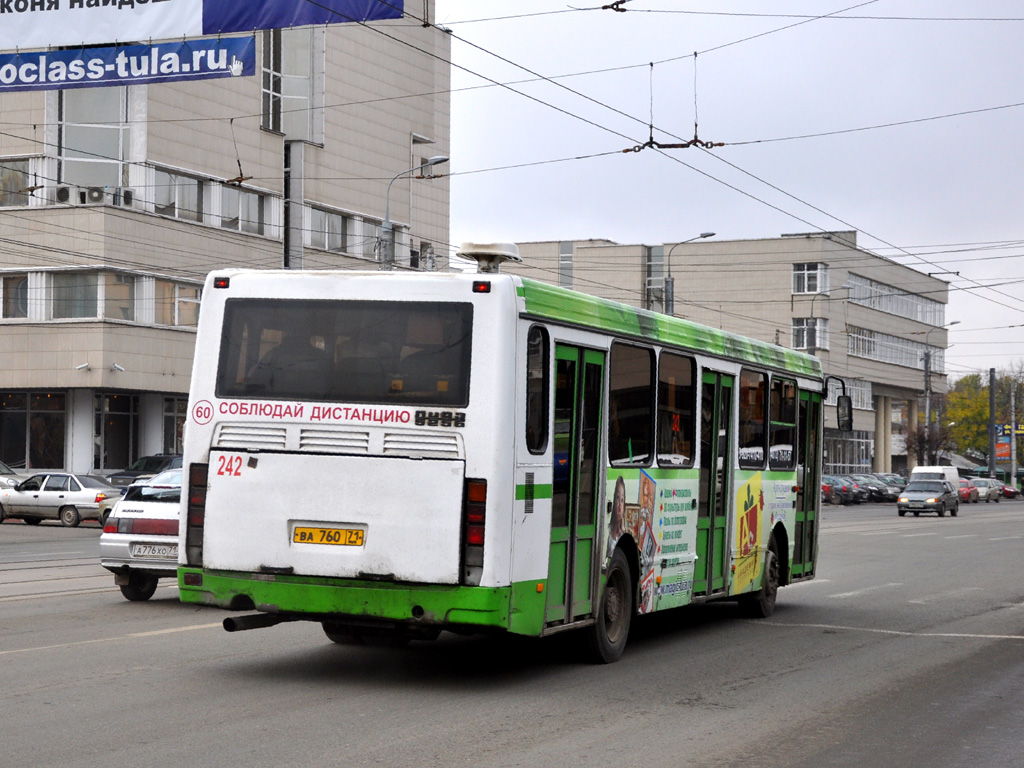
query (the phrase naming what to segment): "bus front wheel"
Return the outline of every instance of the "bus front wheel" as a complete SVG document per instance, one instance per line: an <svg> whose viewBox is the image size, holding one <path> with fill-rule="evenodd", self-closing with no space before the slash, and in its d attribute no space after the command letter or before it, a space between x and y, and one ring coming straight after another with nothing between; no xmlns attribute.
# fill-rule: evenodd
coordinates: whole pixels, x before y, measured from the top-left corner
<svg viewBox="0 0 1024 768"><path fill-rule="evenodd" d="M600 663L612 663L621 658L626 644L634 610L634 591L628 562L621 550L616 550L611 560L606 579L604 591L601 597L595 622L588 630L589 650L593 661Z"/></svg>

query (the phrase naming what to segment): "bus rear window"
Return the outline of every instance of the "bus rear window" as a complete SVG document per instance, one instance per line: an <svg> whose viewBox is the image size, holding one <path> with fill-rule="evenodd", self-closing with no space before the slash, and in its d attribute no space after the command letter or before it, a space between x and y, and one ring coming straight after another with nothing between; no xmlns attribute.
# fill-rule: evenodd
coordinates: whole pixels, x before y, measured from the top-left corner
<svg viewBox="0 0 1024 768"><path fill-rule="evenodd" d="M473 307L469 303L232 299L226 303L216 388L217 397L250 397L276 399L465 407L468 403Z"/></svg>

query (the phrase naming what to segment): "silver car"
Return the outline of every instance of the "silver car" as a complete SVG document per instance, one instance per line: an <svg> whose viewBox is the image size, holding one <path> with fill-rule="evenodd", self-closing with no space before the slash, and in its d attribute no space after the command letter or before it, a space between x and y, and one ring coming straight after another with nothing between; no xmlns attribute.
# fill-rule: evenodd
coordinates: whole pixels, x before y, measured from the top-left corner
<svg viewBox="0 0 1024 768"><path fill-rule="evenodd" d="M147 601L155 592L159 578L175 577L177 571L179 508L182 472L180 468L163 472L148 480L131 486L107 517L100 539L101 565L115 574L115 581L125 598L132 601Z"/></svg>
<svg viewBox="0 0 1024 768"><path fill-rule="evenodd" d="M19 518L30 524L38 524L45 519L59 519L64 526L75 527L84 519L99 519L99 503L108 496L117 494L117 490L102 477L92 475L57 472L35 474L13 487L0 486L0 520L7 518Z"/></svg>
<svg viewBox="0 0 1024 768"><path fill-rule="evenodd" d="M18 473L5 463L0 460L0 488L5 487L14 487L24 480L28 476Z"/></svg>

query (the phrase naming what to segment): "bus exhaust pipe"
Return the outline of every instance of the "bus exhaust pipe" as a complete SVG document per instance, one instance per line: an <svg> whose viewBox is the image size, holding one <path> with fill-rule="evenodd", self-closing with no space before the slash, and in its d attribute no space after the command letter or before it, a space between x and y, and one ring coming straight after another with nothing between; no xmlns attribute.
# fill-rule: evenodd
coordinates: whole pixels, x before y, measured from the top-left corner
<svg viewBox="0 0 1024 768"><path fill-rule="evenodd" d="M290 619L270 614L254 614L242 616L225 618L223 621L223 626L226 631L233 632L263 628L271 627L283 622L292 621Z"/></svg>

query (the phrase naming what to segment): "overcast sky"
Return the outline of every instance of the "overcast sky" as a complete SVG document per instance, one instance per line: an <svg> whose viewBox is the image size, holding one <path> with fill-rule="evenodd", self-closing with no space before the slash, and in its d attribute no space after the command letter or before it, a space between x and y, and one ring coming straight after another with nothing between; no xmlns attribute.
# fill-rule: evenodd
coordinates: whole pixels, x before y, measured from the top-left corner
<svg viewBox="0 0 1024 768"><path fill-rule="evenodd" d="M629 0L623 12L534 0L437 0L437 23L452 31L452 241L520 241L604 238L623 243L661 244L715 231L718 239L775 237L784 233L856 229L861 246L928 273L951 272L947 321L961 321L949 331L947 369L953 376L1011 366L1024 358L1024 217L1020 212L1024 182L1024 3L1019 0L675 0ZM701 141L724 142L725 147L621 152L648 140L652 121L656 142L676 143L693 139L695 117Z"/></svg>

